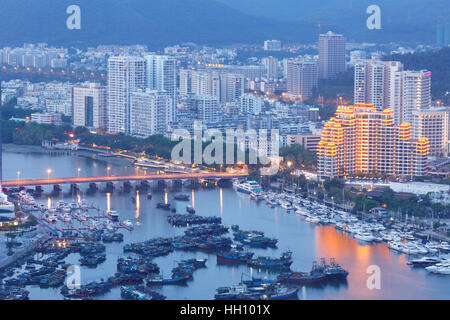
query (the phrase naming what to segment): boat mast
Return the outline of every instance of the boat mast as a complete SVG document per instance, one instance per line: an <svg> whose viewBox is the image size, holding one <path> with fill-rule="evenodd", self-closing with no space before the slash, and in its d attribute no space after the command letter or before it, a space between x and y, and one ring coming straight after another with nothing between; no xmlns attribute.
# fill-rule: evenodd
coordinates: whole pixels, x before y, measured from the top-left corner
<svg viewBox="0 0 450 320"><path fill-rule="evenodd" d="M2 193L2 156L2 125L1 112L2 108L1 99L2 98L1 81L0 82L0 193Z"/></svg>

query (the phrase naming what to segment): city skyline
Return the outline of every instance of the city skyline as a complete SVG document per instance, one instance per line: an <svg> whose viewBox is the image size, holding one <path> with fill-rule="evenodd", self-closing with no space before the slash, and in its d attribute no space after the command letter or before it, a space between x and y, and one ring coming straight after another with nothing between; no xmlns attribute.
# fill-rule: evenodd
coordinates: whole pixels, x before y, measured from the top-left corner
<svg viewBox="0 0 450 320"><path fill-rule="evenodd" d="M280 317L280 308L273 300L292 300L282 306L287 311L311 300L449 300L450 250L450 52L447 3L441 0L379 1L330 0L312 3L304 0L133 0L126 1L4 0L0 19L0 105L0 300L173 300L159 305L169 319L188 318Z"/></svg>

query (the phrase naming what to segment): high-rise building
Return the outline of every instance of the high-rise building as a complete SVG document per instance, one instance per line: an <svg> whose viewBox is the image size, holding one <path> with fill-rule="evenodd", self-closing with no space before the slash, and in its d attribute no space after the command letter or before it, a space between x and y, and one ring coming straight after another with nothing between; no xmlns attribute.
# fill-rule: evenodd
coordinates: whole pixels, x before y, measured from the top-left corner
<svg viewBox="0 0 450 320"><path fill-rule="evenodd" d="M318 67L320 79L327 79L334 78L340 73L345 71L346 64L346 60L345 51L346 41L345 37L341 34L336 34L330 31L328 33L319 35L319 63Z"/></svg>
<svg viewBox="0 0 450 320"><path fill-rule="evenodd" d="M436 34L436 45L439 47L445 47L450 45L450 23L445 23L443 24L439 24L437 25Z"/></svg>
<svg viewBox="0 0 450 320"><path fill-rule="evenodd" d="M116 56L108 59L108 73L107 77L108 81L108 106L107 110L108 122L108 131L112 133L130 133L130 97L132 92L138 89L144 89L147 83L146 78L146 60L140 57L130 56Z"/></svg>
<svg viewBox="0 0 450 320"><path fill-rule="evenodd" d="M427 138L430 146L430 155L439 156L448 155L449 127L449 114L450 110L446 108L433 108L425 110L412 111L413 139Z"/></svg>
<svg viewBox="0 0 450 320"><path fill-rule="evenodd" d="M411 123L403 123L399 126L395 125L394 112L390 108L380 111L375 108L373 104L363 104L359 103L354 106L339 106L334 117L325 124L318 147L318 170L321 178L326 178L340 176L344 177L355 173L372 174L385 174L389 176L421 176L425 174L429 145L428 138L413 139Z"/></svg>
<svg viewBox="0 0 450 320"><path fill-rule="evenodd" d="M281 41L277 40L268 40L264 41L264 50L267 51L280 51L281 49Z"/></svg>
<svg viewBox="0 0 450 320"><path fill-rule="evenodd" d="M417 110L425 110L431 106L431 73L425 70L419 71L405 71L401 62L395 61L381 61L376 58L366 60L361 60L355 64L354 91L354 103L363 103L374 104L379 111L388 108L394 110L395 123L398 125L404 122L412 122L412 111Z"/></svg>
<svg viewBox="0 0 450 320"><path fill-rule="evenodd" d="M107 88L96 83L91 83L87 86L74 86L72 90L72 104L73 124L75 127L80 126L86 127L92 130L96 130L98 129L103 131L107 129Z"/></svg>
<svg viewBox="0 0 450 320"><path fill-rule="evenodd" d="M209 95L197 95L190 97L187 101L190 109L196 111L198 121L199 119L206 123L211 122L217 122L220 113L219 110L219 102L217 97Z"/></svg>
<svg viewBox="0 0 450 320"><path fill-rule="evenodd" d="M407 122L412 123L412 112L414 111L427 110L431 105L431 72L424 70L419 71L404 71L402 74L402 102L400 108L397 110L393 110L398 114L400 122Z"/></svg>
<svg viewBox="0 0 450 320"><path fill-rule="evenodd" d="M223 103L233 102L237 100L240 96L244 94L245 90L245 80L243 75L239 74L228 73L220 74L221 93L220 97L220 101Z"/></svg>
<svg viewBox="0 0 450 320"><path fill-rule="evenodd" d="M172 98L168 93L154 90L147 89L145 90L138 90L131 93L130 102L130 134L134 136L146 138L151 135L160 134L165 134L168 128L169 123L172 118Z"/></svg>
<svg viewBox="0 0 450 320"><path fill-rule="evenodd" d="M402 83L403 65L401 62L395 61L384 61L385 67L385 73L384 100L384 104L383 108L388 108L394 110L395 123L398 125L402 122L395 112L396 108L402 104L402 89L403 81Z"/></svg>
<svg viewBox="0 0 450 320"><path fill-rule="evenodd" d="M180 93L184 95L192 94L201 96L206 95L212 96L218 99L220 103L226 103L235 101L244 93L245 87L245 80L243 75L239 74L229 73L224 71L200 70L180 70Z"/></svg>
<svg viewBox="0 0 450 320"><path fill-rule="evenodd" d="M384 62L377 59L370 59L366 60L361 60L355 63L354 80L354 103L363 103L374 104L377 109L382 110L386 108L396 108L401 102L401 72L403 68L401 62L391 61Z"/></svg>
<svg viewBox="0 0 450 320"><path fill-rule="evenodd" d="M287 91L289 95L296 96L300 96L304 100L312 97L314 89L318 86L318 75L317 64L314 62L305 62L290 60L287 67Z"/></svg>
<svg viewBox="0 0 450 320"><path fill-rule="evenodd" d="M221 79L219 73L215 72L195 71L191 71L191 93L201 96L206 95L212 96L220 100L221 98Z"/></svg>
<svg viewBox="0 0 450 320"><path fill-rule="evenodd" d="M266 75L268 79L278 79L278 59L275 58L271 56L267 57L262 59L262 63L264 66L266 71Z"/></svg>
<svg viewBox="0 0 450 320"><path fill-rule="evenodd" d="M185 96L191 93L192 91L192 72L194 71L187 69L181 69L179 73L180 80L179 81L179 91L180 95L184 95Z"/></svg>
<svg viewBox="0 0 450 320"><path fill-rule="evenodd" d="M171 122L175 119L176 114L177 102L177 60L173 57L165 55L147 55L145 58L147 62L147 88L153 90L162 91L166 91L170 96L172 100L172 107L173 109Z"/></svg>
<svg viewBox="0 0 450 320"><path fill-rule="evenodd" d="M261 97L251 94L245 94L240 97L239 104L239 108L240 112L248 114L253 114L255 115L260 114L264 105L264 99Z"/></svg>

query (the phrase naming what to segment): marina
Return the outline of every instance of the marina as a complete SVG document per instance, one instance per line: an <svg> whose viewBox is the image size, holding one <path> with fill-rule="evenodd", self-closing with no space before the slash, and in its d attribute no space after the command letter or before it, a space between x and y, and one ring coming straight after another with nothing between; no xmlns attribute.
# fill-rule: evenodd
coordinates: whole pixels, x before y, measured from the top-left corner
<svg viewBox="0 0 450 320"><path fill-rule="evenodd" d="M419 242L413 231L408 231L406 227L394 228L395 224L387 228L379 222L366 222L348 214L286 193L264 194L275 201L271 206L264 200L253 201L251 195L228 188L203 188L177 187L169 184L163 188L153 184L148 191L153 197L138 197L135 191L126 192L119 187L108 195L103 186L96 193L87 193L88 186L80 186L80 200L64 185L61 193L56 194L48 187L40 197L34 196L35 206L48 209L42 213L39 209L35 214L58 233L73 234L81 233L93 239L99 239L101 245L86 245L88 238L83 237L71 242L46 241L46 252L38 252L31 258L40 264L30 263L29 270L26 258L20 268L12 266L3 271L4 281L16 278L16 291L19 297L25 297L25 289L30 299L49 299L80 298L80 293L63 292L47 283L58 284L58 270L73 264L79 265L82 251L87 262L99 267L81 266L83 289L89 297L97 299L136 299L154 292L156 297L170 299L213 299L217 289L242 283L242 275L265 282L281 282L273 298L283 297L284 293L296 292L299 299L343 299L362 298L375 299L404 298L409 299L432 298L440 299L448 297L449 278L445 275L446 261L429 271L422 266L412 267L408 263L436 251L433 255L442 258L446 253L447 245L436 240L427 245ZM190 195L190 203L199 217L221 218L209 229L203 224L197 225L173 226L167 219L174 213L155 206L180 193ZM59 167L54 169L55 173L79 167L84 171L100 174L107 167L106 163L73 155L50 155L43 153L34 158L36 165L46 169L57 158ZM327 258L326 264L331 265L330 257L349 274L345 280L314 286L303 283L286 283L310 274L312 261L320 265L322 256ZM287 251L292 251L292 262L287 273L248 266L248 261L259 257L278 258ZM378 264L383 272L381 290L369 290L366 285L367 267ZM235 234L254 237L264 237L277 240L276 247L253 247L235 238ZM133 258L145 260L130 260L138 270L145 270L143 279L139 272L124 273L118 269L118 260ZM5 152L5 157L14 157L6 163L6 167L24 160L25 155ZM32 272L32 264L39 271L41 264L48 269L33 273L33 285L18 275ZM414 244L415 251L409 247L409 253L393 249L395 243ZM181 213L185 212L186 201L172 201L171 208ZM219 256L230 258L234 255L242 259L237 263L219 263ZM126 173L137 169L126 166L114 166L115 172ZM370 233L374 238L369 241L354 238L357 233ZM190 259L204 262L204 267L194 268L186 263ZM118 213L117 222L104 216L108 211ZM278 200L289 203L293 209L285 210L278 204ZM83 213L83 209L71 209L71 203L83 204L87 211ZM132 224L132 231L122 227L120 223L129 220ZM171 282L181 282L187 285L165 285ZM10 167L6 177L16 170ZM423 247L431 252L423 256ZM55 212L48 210L50 201ZM101 278L110 285L101 285ZM59 200L61 211L55 209ZM193 215L187 213L181 220ZM130 202L133 195L137 203ZM159 280L167 280L161 286ZM154 262L159 269L151 267Z"/></svg>

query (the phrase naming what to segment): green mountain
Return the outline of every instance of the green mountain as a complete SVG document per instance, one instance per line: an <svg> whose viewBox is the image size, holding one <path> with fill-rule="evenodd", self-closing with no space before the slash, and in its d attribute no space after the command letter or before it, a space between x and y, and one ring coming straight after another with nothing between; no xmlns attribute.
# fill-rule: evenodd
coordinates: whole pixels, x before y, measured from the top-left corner
<svg viewBox="0 0 450 320"><path fill-rule="evenodd" d="M315 30L313 24L300 22L282 22L275 19L257 17L246 14L214 0L44 0L2 0L0 12L0 45L19 45L25 42L47 42L53 44L73 44L84 45L107 44L145 44L156 47L183 42L192 42L204 44L260 43L264 40L274 38L286 41L309 42L315 39ZM81 30L67 30L66 25L66 7L76 4L81 7Z"/></svg>
<svg viewBox="0 0 450 320"><path fill-rule="evenodd" d="M450 7L447 0L376 0L328 0L320 1L298 0L218 0L247 14L287 21L297 21L327 24L332 25L322 27L322 31L329 29L337 30L344 33L350 39L359 41L376 42L398 41L435 43L436 24L450 21ZM365 11L372 4L378 5L381 10L381 30L367 30L366 21L369 16Z"/></svg>

